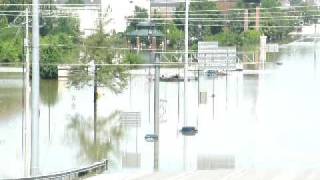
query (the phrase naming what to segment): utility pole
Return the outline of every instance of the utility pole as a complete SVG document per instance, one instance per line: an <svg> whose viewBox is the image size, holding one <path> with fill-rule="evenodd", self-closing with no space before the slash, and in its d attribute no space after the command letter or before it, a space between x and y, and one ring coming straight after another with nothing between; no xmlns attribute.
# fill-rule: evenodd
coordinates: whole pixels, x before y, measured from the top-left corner
<svg viewBox="0 0 320 180"><path fill-rule="evenodd" d="M35 176L39 174L39 120L39 116L40 112L39 105L39 83L40 79L39 66L40 53L39 55L39 0L33 0L32 6L33 11L32 22L32 113L31 136L31 176Z"/></svg>
<svg viewBox="0 0 320 180"><path fill-rule="evenodd" d="M148 20L150 23L151 19L151 0L149 2L148 16Z"/></svg>
<svg viewBox="0 0 320 180"><path fill-rule="evenodd" d="M248 9L244 9L244 32L248 31L248 23L249 25L248 18Z"/></svg>
<svg viewBox="0 0 320 180"><path fill-rule="evenodd" d="M255 27L256 31L259 31L260 27L260 8L258 5L256 8L256 14Z"/></svg>
<svg viewBox="0 0 320 180"><path fill-rule="evenodd" d="M96 146L97 138L97 131L96 133L97 129L97 99L98 95L97 88L97 66L98 65L94 64L94 81L93 79L94 83L94 143Z"/></svg>
<svg viewBox="0 0 320 180"><path fill-rule="evenodd" d="M160 137L159 130L159 91L160 70L159 64L160 62L159 57L160 59L159 54L153 53L153 57L155 58L155 72L154 91L154 134L158 136L158 138ZM158 170L159 168L159 143L156 141L154 144L154 170Z"/></svg>
<svg viewBox="0 0 320 180"><path fill-rule="evenodd" d="M184 70L184 126L188 125L187 124L187 77L188 59L188 37L189 33L188 29L188 25L189 7L189 0L185 0L185 53Z"/></svg>
<svg viewBox="0 0 320 180"><path fill-rule="evenodd" d="M30 120L30 97L29 99L30 93L30 81L29 83L30 76L29 72L30 70L30 66L29 59L30 55L29 44L29 11L28 6L25 11L25 31L24 48L26 52L25 57L25 77L24 75L25 81L25 100L24 104L25 110L25 116L23 125L24 129L23 139L24 141L24 152L23 150L24 156L24 173L25 177L29 177L30 175L30 144L31 146L30 141L31 140L30 135L31 124Z"/></svg>
<svg viewBox="0 0 320 180"><path fill-rule="evenodd" d="M94 77L93 81L94 85L93 84L94 88L94 143L96 146L97 140L97 107L98 89L97 84L98 66L95 64L97 63L95 59L94 61ZM99 16L99 26L98 33L99 33L103 34L104 32L103 22L102 17L102 2L100 2L99 8L98 12L99 10L98 18Z"/></svg>
<svg viewBox="0 0 320 180"><path fill-rule="evenodd" d="M268 37L264 36L260 36L260 60L262 67L261 67L263 71L264 69L266 58L266 47L267 49L266 44L266 38Z"/></svg>

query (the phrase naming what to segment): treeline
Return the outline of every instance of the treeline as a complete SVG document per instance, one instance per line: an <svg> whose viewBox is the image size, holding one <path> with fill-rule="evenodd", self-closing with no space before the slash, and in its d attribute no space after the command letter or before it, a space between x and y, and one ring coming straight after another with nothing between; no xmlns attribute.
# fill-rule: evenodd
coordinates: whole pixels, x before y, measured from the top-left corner
<svg viewBox="0 0 320 180"><path fill-rule="evenodd" d="M292 0L290 4L303 6L292 9L287 9L275 8L281 5L280 0L263 0L255 2L248 0L239 0L234 8L239 10L220 11L216 2L204 0L200 1L191 2L190 6L189 23L189 42L191 49L197 50L197 41L219 41L220 45L241 47L248 46L258 46L260 34L266 35L269 41L280 41L287 38L289 33L297 29L302 24L308 24L315 23L319 15L317 7L313 6L305 6L306 4L300 0ZM128 46L127 38L127 34L137 28L137 24L142 21L147 21L148 13L146 9L136 7L135 12L130 21L126 31L123 33L104 33L103 28L108 22L108 18L98 23L97 32L86 38L81 38L80 25L79 19L70 17L40 16L41 78L57 78L57 64L66 63L86 63L91 62L111 64L116 63L133 63L131 64L143 63L141 55L124 51L116 50ZM0 0L0 11L4 12L0 19L0 63L16 63L23 62L24 58L23 52L24 26L25 19L23 12L27 6L15 6L11 4L20 4L22 0ZM154 12L153 17L161 17L168 16L173 18L170 20L160 18L154 21L157 28L164 34L165 46L167 50L181 50L184 46L184 4L182 3L175 11L165 15ZM261 8L260 13L260 26L259 31L255 30L255 8L258 4ZM248 9L248 30L244 31L244 9ZM70 0L65 3L74 4L83 3L83 0ZM52 11L56 9L53 5L45 12L50 15ZM26 4L31 3L31 0L23 0ZM50 0L40 2L49 4ZM142 41L150 41L147 37ZM117 59L122 61L115 62Z"/></svg>
<svg viewBox="0 0 320 180"><path fill-rule="evenodd" d="M260 35L266 35L268 41L277 42L285 40L289 38L289 33L293 31L298 30L301 25L306 24L315 23L319 14L317 7L311 6L300 0L291 0L290 4L294 6L302 6L291 8L279 8L281 4L280 0L263 0L259 1L247 0L238 0L232 10L222 10L218 8L217 2L205 1L199 1L191 2L189 12L189 43L194 50L197 49L197 41L208 41L213 40L218 41L221 45L242 47L251 46L256 46L259 42ZM184 38L185 4L181 3L174 12L154 12L153 17L163 17L155 20L158 29L164 33L167 41L167 48L175 50L183 48ZM147 10L136 7L135 14L130 23L128 30L132 30L139 20L147 20ZM259 30L255 29L256 11L256 7L260 8ZM244 31L244 9L248 9L248 30ZM174 20L166 20L172 18Z"/></svg>
<svg viewBox="0 0 320 180"><path fill-rule="evenodd" d="M50 14L50 10L55 10L55 6L50 6L47 12L40 15L40 53L41 57L40 60L40 74L42 78L57 78L57 63L66 63L71 62L78 58L80 53L78 45L80 40L79 20L74 18L59 17L52 17ZM24 0L25 6L23 6L21 0L2 0L0 8L4 15L0 16L0 63L16 63L23 62L25 57L24 51L25 25L26 21L25 16L25 10L32 1L30 0ZM29 43L31 43L31 9L29 9L29 22L30 26L29 33L30 31ZM40 2L44 3L49 3L49 0ZM73 0L71 0L67 3L73 3ZM19 3L20 5L14 5Z"/></svg>

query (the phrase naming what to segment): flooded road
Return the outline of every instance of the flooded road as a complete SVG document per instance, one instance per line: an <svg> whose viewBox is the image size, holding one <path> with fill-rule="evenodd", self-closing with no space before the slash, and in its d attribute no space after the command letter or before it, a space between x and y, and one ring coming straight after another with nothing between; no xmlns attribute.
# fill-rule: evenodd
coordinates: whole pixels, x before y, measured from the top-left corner
<svg viewBox="0 0 320 180"><path fill-rule="evenodd" d="M257 73L231 72L229 76L220 76L214 79L201 72L199 81L189 81L188 86L188 107L187 118L183 117L183 82L160 82L160 122L159 149L154 150L154 144L144 140L144 135L153 133L153 77L148 75L148 68L131 71L127 78L128 83L121 93L116 93L105 87L99 87L98 92L96 142L94 142L93 105L93 86L85 86L81 88L70 87L67 80L51 81L41 80L40 133L40 170L43 174L77 168L105 158L110 159L110 173L126 171L154 171L154 157L159 158L159 171L178 172L190 170L237 169L297 169L320 168L320 144L317 139L320 135L319 109L320 101L320 63L317 56L320 56L319 46L315 47L313 43L296 43L281 49L280 56L275 57L265 67L265 71ZM9 77L5 73L0 88L0 178L23 177L22 130L23 105L22 76ZM197 127L199 131L195 136L183 136L179 131L184 124ZM161 74L182 74L184 69L175 69L161 68ZM137 113L134 118L130 117L130 113ZM278 66L275 62L281 62Z"/></svg>

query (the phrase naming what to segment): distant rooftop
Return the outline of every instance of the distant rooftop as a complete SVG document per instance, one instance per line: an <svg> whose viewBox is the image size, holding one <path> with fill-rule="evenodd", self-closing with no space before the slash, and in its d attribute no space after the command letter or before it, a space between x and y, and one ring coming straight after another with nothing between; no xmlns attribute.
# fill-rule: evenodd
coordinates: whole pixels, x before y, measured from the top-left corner
<svg viewBox="0 0 320 180"><path fill-rule="evenodd" d="M84 4L100 4L101 2L101 0L83 0ZM59 4L63 4L69 1L67 0L57 0L52 2Z"/></svg>
<svg viewBox="0 0 320 180"><path fill-rule="evenodd" d="M155 27L155 23L148 21L142 21L144 22L140 22L136 25L139 27Z"/></svg>
<svg viewBox="0 0 320 180"><path fill-rule="evenodd" d="M177 7L179 4L180 3L175 0L151 0L151 7Z"/></svg>
<svg viewBox="0 0 320 180"><path fill-rule="evenodd" d="M154 30L142 29L138 29L140 30L135 30L127 34L128 36L135 37L146 37L151 36L158 37L162 37L164 36L161 31L153 29Z"/></svg>

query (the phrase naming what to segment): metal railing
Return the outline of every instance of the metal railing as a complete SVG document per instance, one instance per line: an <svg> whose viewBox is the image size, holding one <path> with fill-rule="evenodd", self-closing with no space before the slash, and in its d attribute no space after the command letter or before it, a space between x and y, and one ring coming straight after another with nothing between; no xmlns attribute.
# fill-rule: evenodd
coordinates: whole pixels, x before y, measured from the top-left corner
<svg viewBox="0 0 320 180"><path fill-rule="evenodd" d="M104 161L98 162L96 163L87 167L83 167L83 168L66 171L56 173L52 174L39 176L29 177L20 178L12 179L8 179L11 180L70 180L79 179L92 175L104 172L105 171L108 169L108 161L106 160L102 160Z"/></svg>

